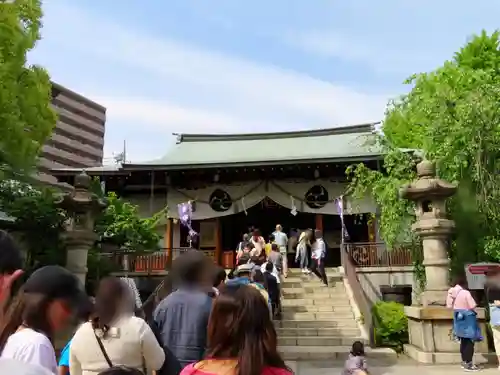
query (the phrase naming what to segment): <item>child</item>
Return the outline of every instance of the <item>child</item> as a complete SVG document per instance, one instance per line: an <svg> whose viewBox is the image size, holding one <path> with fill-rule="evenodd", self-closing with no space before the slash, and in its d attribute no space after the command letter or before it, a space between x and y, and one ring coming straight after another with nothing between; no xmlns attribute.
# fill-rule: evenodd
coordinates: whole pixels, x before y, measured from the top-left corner
<svg viewBox="0 0 500 375"><path fill-rule="evenodd" d="M352 345L352 348L348 358L345 362L344 370L342 375L367 375L368 373L367 364L365 358L364 347L363 343L359 341L355 341Z"/></svg>

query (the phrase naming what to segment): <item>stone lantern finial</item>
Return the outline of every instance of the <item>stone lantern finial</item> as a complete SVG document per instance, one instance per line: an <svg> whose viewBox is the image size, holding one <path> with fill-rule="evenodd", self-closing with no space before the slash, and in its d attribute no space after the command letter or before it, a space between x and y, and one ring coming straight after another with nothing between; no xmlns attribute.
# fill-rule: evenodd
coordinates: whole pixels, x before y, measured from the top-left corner
<svg viewBox="0 0 500 375"><path fill-rule="evenodd" d="M74 187L76 188L85 189L89 189L91 184L92 179L91 178L85 171L83 171L75 177L74 183Z"/></svg>
<svg viewBox="0 0 500 375"><path fill-rule="evenodd" d="M432 162L426 159L425 159L418 163L417 166L417 174L419 178L431 177L435 177L436 173L435 166Z"/></svg>

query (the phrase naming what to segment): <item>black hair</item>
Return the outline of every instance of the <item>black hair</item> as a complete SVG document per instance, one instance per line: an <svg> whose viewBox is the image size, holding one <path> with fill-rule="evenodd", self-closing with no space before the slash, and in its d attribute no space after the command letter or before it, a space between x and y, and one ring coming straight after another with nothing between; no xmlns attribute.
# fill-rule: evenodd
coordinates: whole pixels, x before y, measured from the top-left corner
<svg viewBox="0 0 500 375"><path fill-rule="evenodd" d="M269 242L271 242L275 240L275 238L274 234L270 234L269 237Z"/></svg>
<svg viewBox="0 0 500 375"><path fill-rule="evenodd" d="M356 341L352 344L351 353L354 356L364 356L365 354L364 348L364 344L360 341Z"/></svg>
<svg viewBox="0 0 500 375"><path fill-rule="evenodd" d="M173 271L174 276L174 281L179 283L180 285L193 284L199 283L204 277L207 271L210 271L213 264L209 258L202 252L197 250L192 250L178 256L171 268Z"/></svg>
<svg viewBox="0 0 500 375"><path fill-rule="evenodd" d="M11 274L18 270L23 269L23 260L22 253L19 246L11 235L5 231L0 230L0 274Z"/></svg>
<svg viewBox="0 0 500 375"><path fill-rule="evenodd" d="M213 284L214 287L218 287L221 283L224 283L227 277L227 275L225 269L221 267L217 267L215 273L214 277Z"/></svg>
<svg viewBox="0 0 500 375"><path fill-rule="evenodd" d="M253 281L261 284L267 288L266 281L263 274L260 270L257 269L252 272L252 279Z"/></svg>
<svg viewBox="0 0 500 375"><path fill-rule="evenodd" d="M268 272L272 272L274 267L274 264L270 262L267 262L265 268L266 271Z"/></svg>
<svg viewBox="0 0 500 375"><path fill-rule="evenodd" d="M243 264L247 264L250 260L250 256L246 254L243 254L239 259L236 265L237 267L243 265Z"/></svg>
<svg viewBox="0 0 500 375"><path fill-rule="evenodd" d="M273 251L277 251L279 250L278 245L274 243L274 244L271 245L271 250Z"/></svg>
<svg viewBox="0 0 500 375"><path fill-rule="evenodd" d="M257 265L261 265L263 263L261 262L259 257L254 255L254 256L251 257L250 260L253 264Z"/></svg>
<svg viewBox="0 0 500 375"><path fill-rule="evenodd" d="M129 367L121 366L117 366L110 368L103 371L98 374L99 375L143 375L143 372L137 369Z"/></svg>
<svg viewBox="0 0 500 375"><path fill-rule="evenodd" d="M463 288L467 288L468 284L466 275L464 274L466 273L460 273L455 277L453 281L453 285L458 285L462 287Z"/></svg>

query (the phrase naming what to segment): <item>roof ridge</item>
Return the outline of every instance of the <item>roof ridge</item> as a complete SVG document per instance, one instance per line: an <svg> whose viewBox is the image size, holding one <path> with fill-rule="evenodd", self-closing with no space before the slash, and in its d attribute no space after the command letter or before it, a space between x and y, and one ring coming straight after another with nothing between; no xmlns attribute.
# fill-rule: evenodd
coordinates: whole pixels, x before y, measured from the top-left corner
<svg viewBox="0 0 500 375"><path fill-rule="evenodd" d="M217 134L192 134L174 133L173 135L177 136L177 144L185 142L202 142L225 141L238 141L253 140L276 139L290 138L307 137L322 136L346 134L364 133L373 132L375 125L381 124L378 122L373 122L369 123L330 128L280 132L256 133Z"/></svg>

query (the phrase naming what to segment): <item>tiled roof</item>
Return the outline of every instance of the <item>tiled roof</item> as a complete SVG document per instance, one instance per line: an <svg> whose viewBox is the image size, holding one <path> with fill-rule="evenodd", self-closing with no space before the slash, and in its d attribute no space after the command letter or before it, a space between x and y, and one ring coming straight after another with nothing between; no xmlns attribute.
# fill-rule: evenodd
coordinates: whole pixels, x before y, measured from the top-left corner
<svg viewBox="0 0 500 375"><path fill-rule="evenodd" d="M382 151L375 146L373 132L375 124L365 124L353 126L304 131L273 133L245 134L177 134L178 142L163 158L149 162L139 163L132 163L124 165L124 169L141 166L145 168L149 166L184 167L234 166L239 165L287 163L318 161L366 160L380 157Z"/></svg>

